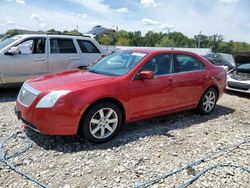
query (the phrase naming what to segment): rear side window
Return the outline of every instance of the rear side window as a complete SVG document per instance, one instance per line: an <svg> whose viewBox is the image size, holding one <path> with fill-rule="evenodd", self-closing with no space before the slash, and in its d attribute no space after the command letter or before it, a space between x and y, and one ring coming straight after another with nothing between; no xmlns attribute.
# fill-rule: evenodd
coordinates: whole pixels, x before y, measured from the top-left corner
<svg viewBox="0 0 250 188"><path fill-rule="evenodd" d="M177 54L175 55L174 56L174 71L175 73L182 72L188 72L192 71L203 70L205 67L202 63L195 58L191 56L182 54Z"/></svg>
<svg viewBox="0 0 250 188"><path fill-rule="evenodd" d="M82 53L100 53L100 52L96 46L90 41L84 40L77 40L78 43L80 47Z"/></svg>
<svg viewBox="0 0 250 188"><path fill-rule="evenodd" d="M72 39L60 39L62 38L58 39L54 38L55 39L50 39L50 46L51 50L50 50L52 54L61 53L77 53L75 46Z"/></svg>

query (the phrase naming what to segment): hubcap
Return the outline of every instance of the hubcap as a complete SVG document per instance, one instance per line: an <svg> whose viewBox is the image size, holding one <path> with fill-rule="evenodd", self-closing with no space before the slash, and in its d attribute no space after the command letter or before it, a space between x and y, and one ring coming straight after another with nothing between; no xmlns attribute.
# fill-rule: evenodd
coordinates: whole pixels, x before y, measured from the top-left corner
<svg viewBox="0 0 250 188"><path fill-rule="evenodd" d="M116 129L118 122L118 118L117 114L113 109L109 108L103 108L99 110L92 116L92 117L89 124L90 131L93 136L98 139L102 139L106 138L112 134Z"/></svg>
<svg viewBox="0 0 250 188"><path fill-rule="evenodd" d="M205 96L203 102L203 108L206 112L210 112L213 108L215 104L216 98L216 96L214 92L213 91L209 91Z"/></svg>

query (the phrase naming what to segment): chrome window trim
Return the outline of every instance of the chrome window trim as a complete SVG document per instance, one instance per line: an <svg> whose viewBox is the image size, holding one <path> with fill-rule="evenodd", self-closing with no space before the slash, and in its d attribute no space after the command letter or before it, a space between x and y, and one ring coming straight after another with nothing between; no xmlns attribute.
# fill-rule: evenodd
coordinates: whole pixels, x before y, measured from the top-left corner
<svg viewBox="0 0 250 188"><path fill-rule="evenodd" d="M41 92L37 90L30 86L25 82L23 85L23 87L31 93L37 96L41 93Z"/></svg>

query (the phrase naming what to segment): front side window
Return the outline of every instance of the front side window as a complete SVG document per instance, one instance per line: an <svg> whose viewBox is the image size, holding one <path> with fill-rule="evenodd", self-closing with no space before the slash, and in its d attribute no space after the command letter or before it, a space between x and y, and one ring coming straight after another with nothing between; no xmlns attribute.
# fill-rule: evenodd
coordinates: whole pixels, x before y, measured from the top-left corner
<svg viewBox="0 0 250 188"><path fill-rule="evenodd" d="M155 76L160 75L170 74L172 71L172 56L169 54L163 54L154 57L141 68L140 71L144 70L153 71Z"/></svg>
<svg viewBox="0 0 250 188"><path fill-rule="evenodd" d="M100 52L97 48L91 41L83 40L77 40L77 41L82 53L100 53Z"/></svg>
<svg viewBox="0 0 250 188"><path fill-rule="evenodd" d="M93 72L94 73L108 75L117 76L121 76L126 74L136 66L147 54L145 53L138 52L122 51L118 51L106 57L105 57L99 61L95 64L90 67L89 68L89 72Z"/></svg>
<svg viewBox="0 0 250 188"><path fill-rule="evenodd" d="M206 67L204 65L195 58L191 56L182 54L177 54L175 55L174 56L174 71L175 73L182 72L188 72L193 71L202 70Z"/></svg>
<svg viewBox="0 0 250 188"><path fill-rule="evenodd" d="M50 39L50 50L52 54L63 53L77 53L77 51L74 44L72 39L55 38L51 38L53 39Z"/></svg>
<svg viewBox="0 0 250 188"><path fill-rule="evenodd" d="M28 39L24 41L17 45L17 47L18 47L21 54L44 54L45 52L45 43L46 39L44 38L36 38L32 39Z"/></svg>

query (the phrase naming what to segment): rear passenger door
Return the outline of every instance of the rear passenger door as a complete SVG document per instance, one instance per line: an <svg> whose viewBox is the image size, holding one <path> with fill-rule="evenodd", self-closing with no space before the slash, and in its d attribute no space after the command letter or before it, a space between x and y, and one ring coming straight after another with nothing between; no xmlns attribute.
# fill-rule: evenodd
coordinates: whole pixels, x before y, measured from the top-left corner
<svg viewBox="0 0 250 188"><path fill-rule="evenodd" d="M53 37L49 39L49 58L48 56L49 62L49 72L53 72L65 70L75 68L77 68L77 66L80 62L80 56L77 50L76 46L76 42L71 38L53 38Z"/></svg>
<svg viewBox="0 0 250 188"><path fill-rule="evenodd" d="M80 63L82 67L88 66L88 65L93 63L102 58L101 52L99 50L90 40L78 39L76 40L79 46L81 52L80 53Z"/></svg>
<svg viewBox="0 0 250 188"><path fill-rule="evenodd" d="M187 106L191 106L195 104L197 104L198 100L204 89L207 76L208 76L205 70L205 66L199 60L194 57L190 55L184 54L174 54L174 72L173 76L175 91L175 99L176 107L179 108Z"/></svg>

